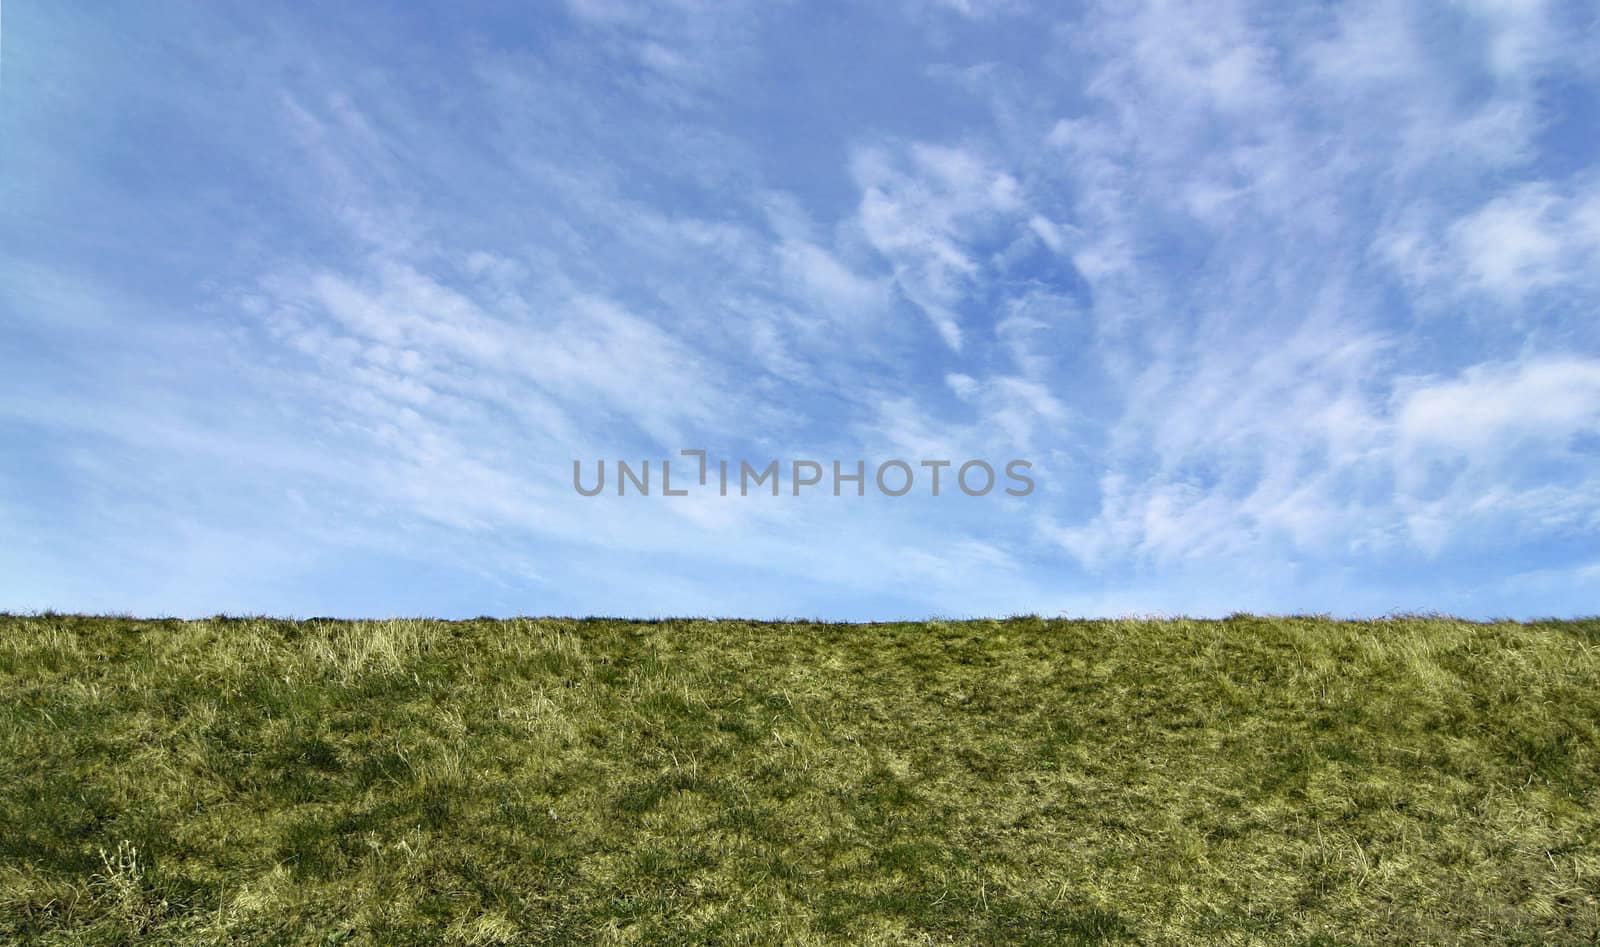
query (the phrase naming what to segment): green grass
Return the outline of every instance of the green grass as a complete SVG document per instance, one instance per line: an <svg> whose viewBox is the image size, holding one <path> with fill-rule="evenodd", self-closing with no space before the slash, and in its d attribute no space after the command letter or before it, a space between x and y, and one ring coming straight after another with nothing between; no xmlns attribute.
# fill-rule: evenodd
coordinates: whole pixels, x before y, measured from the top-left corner
<svg viewBox="0 0 1600 947"><path fill-rule="evenodd" d="M987 621L860 625L528 620L335 622L232 619L186 622L44 615L0 618L0 943L615 944L1600 943L1600 621L1472 623L1438 617L1348 622L1311 618L1142 621Z"/></svg>

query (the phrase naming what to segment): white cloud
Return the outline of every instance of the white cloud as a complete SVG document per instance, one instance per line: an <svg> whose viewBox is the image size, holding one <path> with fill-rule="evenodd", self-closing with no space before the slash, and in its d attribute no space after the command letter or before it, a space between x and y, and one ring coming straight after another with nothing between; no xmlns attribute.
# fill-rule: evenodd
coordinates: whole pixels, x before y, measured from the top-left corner
<svg viewBox="0 0 1600 947"><path fill-rule="evenodd" d="M1027 5L1023 0L920 0L909 5L914 6L923 5L938 10L951 12L969 19L986 19L1004 15L1015 15L1026 9Z"/></svg>
<svg viewBox="0 0 1600 947"><path fill-rule="evenodd" d="M1193 13L1162 3L1103 5L1070 31L1070 48L1088 55L1090 98L1053 123L1044 136L1061 157L1074 204L1061 243L1090 287L1097 360L1111 378L1099 397L1105 441L1098 475L1079 489L1098 494L1088 519L1045 513L1038 528L1091 568L1271 555L1336 557L1354 550L1441 549L1468 528L1523 519L1534 532L1580 521L1598 508L1593 492L1574 480L1562 505L1531 488L1564 453L1563 439L1590 430L1588 364L1531 354L1573 343L1544 312L1517 312L1519 322L1549 328L1521 346L1528 356L1396 385L1395 369L1427 346L1373 281L1361 247L1373 247L1431 314L1461 319L1447 304L1472 291L1510 305L1541 289L1590 292L1597 260L1590 186L1583 179L1517 189L1467 215L1440 209L1463 193L1483 194L1484 174L1523 163L1535 153L1541 101L1534 80L1571 52L1545 42L1540 10L1507 17L1474 9L1423 12L1398 2L1362 2L1306 19L1318 38L1286 37L1265 5L1235 2ZM1475 37L1487 84L1423 26L1441 17ZM1428 424L1446 419L1452 433L1429 441ZM1468 447L1495 463L1461 468ZM1050 190L1023 178L1030 193Z"/></svg>
<svg viewBox="0 0 1600 947"><path fill-rule="evenodd" d="M1546 183L1529 183L1496 198L1454 224L1449 231L1448 245L1472 284L1507 301L1516 302L1533 292L1591 278L1600 267L1600 190L1564 197Z"/></svg>
<svg viewBox="0 0 1600 947"><path fill-rule="evenodd" d="M1552 15L1557 5L1546 0L1456 0L1456 4L1480 21L1486 32L1487 60L1495 75L1503 80L1530 81L1536 71L1563 55L1568 44Z"/></svg>
<svg viewBox="0 0 1600 947"><path fill-rule="evenodd" d="M1220 413L1204 401L1174 416L1164 438L1155 443L1163 462L1143 477L1120 473L1102 479L1100 512L1093 521L1072 528L1047 520L1040 528L1091 567L1127 554L1163 561L1235 553L1276 543L1312 555L1339 546L1392 550L1411 545L1436 553L1459 531L1512 521L1528 532L1600 524L1600 482L1569 449L1575 438L1600 436L1600 359L1548 356L1476 365L1451 378L1411 382L1396 392L1392 406L1361 397L1358 387L1308 401L1314 411L1295 410L1296 397L1285 400L1289 413L1274 413L1266 400L1243 400L1249 411ZM1566 465L1565 475L1547 469L1555 461ZM1194 387L1211 391L1214 383L1200 380ZM1192 480L1195 470L1208 471L1203 481Z"/></svg>
<svg viewBox="0 0 1600 947"><path fill-rule="evenodd" d="M1581 175L1563 182L1531 181L1518 184L1464 212L1452 216L1428 207L1416 207L1387 225L1374 240L1374 252L1404 280L1424 307L1435 310L1467 302L1521 323L1527 320L1526 302L1538 293L1590 291L1600 285L1595 274L1600 271L1600 187L1592 175Z"/></svg>
<svg viewBox="0 0 1600 947"><path fill-rule="evenodd" d="M885 310L889 301L888 287L884 280L865 277L853 271L827 250L807 242L791 241L779 245L777 252L783 273L798 287L802 295L814 301L822 317L831 320L858 322L875 318Z"/></svg>
<svg viewBox="0 0 1600 947"><path fill-rule="evenodd" d="M978 382L970 376L962 373L950 373L945 376L945 381L950 390L963 399L971 399L979 388Z"/></svg>
<svg viewBox="0 0 1600 947"><path fill-rule="evenodd" d="M265 284L287 316L277 323L287 340L303 351L332 358L360 351L382 353L397 350L414 354L380 370L357 369L352 379L367 382L379 413L393 400L421 404L434 393L428 384L446 384L477 399L487 395L483 389L461 391L459 379L499 378L518 397L532 385L531 396L546 404L563 405L552 420L570 434L566 417L594 419L608 413L638 426L660 445L679 442L687 430L715 430L727 420L714 406L723 400L715 376L698 356L667 331L603 298L578 295L531 326L516 318L515 311L496 315L472 298L406 265L391 261L353 279L328 272L271 277ZM347 335L329 334L334 325Z"/></svg>
<svg viewBox="0 0 1600 947"><path fill-rule="evenodd" d="M1404 449L1446 451L1480 461L1517 455L1537 443L1559 454L1566 441L1581 433L1600 433L1600 360L1570 356L1546 356L1513 362L1487 363L1473 366L1454 379L1439 381L1402 391L1396 413L1397 434Z"/></svg>
<svg viewBox="0 0 1600 947"><path fill-rule="evenodd" d="M925 313L947 345L958 352L962 346L961 305L982 277L981 264L970 245L998 228L1022 228L1026 206L1018 181L971 150L955 147L917 143L897 154L881 147L858 151L851 165L862 194L858 212L859 222L869 244L891 262L899 290Z"/></svg>

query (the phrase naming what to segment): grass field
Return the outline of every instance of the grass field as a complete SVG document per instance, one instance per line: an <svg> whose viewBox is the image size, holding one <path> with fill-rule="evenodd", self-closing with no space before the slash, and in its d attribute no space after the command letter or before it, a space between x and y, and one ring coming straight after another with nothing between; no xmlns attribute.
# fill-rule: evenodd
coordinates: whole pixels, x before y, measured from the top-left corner
<svg viewBox="0 0 1600 947"><path fill-rule="evenodd" d="M332 622L228 619L188 622L44 615L0 618L0 943L752 944L1427 943L1597 944L1600 933L1600 621L1479 624L1440 618L1049 621L1037 619L868 625L530 620Z"/></svg>

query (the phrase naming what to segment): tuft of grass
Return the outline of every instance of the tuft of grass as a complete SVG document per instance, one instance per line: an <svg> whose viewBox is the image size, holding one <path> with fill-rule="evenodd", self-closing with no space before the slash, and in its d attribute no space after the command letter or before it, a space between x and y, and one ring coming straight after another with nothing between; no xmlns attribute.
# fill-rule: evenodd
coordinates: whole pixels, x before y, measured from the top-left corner
<svg viewBox="0 0 1600 947"><path fill-rule="evenodd" d="M1600 620L1474 623L1436 616L1343 622L1320 617L1075 621L1036 618L859 625L681 620L286 621L223 617L193 622L47 614L0 617L0 942L35 944L1118 944L1600 943Z"/></svg>

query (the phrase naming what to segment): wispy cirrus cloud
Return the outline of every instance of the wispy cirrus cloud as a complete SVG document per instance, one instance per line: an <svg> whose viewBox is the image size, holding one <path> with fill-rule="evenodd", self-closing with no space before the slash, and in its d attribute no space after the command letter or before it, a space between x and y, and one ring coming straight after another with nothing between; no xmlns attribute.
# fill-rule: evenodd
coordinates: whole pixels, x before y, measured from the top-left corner
<svg viewBox="0 0 1600 947"><path fill-rule="evenodd" d="M100 24L60 9L21 13L7 81L42 91L0 114L15 173L0 179L0 316L9 334L0 433L13 446L0 522L34 542L59 528L61 555L17 562L11 592L49 591L22 604L173 609L701 612L864 616L995 611L1453 608L1474 612L1554 612L1583 601L1600 526L1597 271L1600 222L1589 137L1597 14L1580 4L1361 0L1301 11L1237 0L1201 10L1174 3L912 3L820 14L790 5L579 1L495 21L363 7L280 18L173 10ZM978 502L577 498L568 485L572 458L663 458L686 446L753 458L1032 458L1040 489L1023 503ZM877 38L874 57L826 51L862 34ZM358 18L359 35L320 18Z"/></svg>

